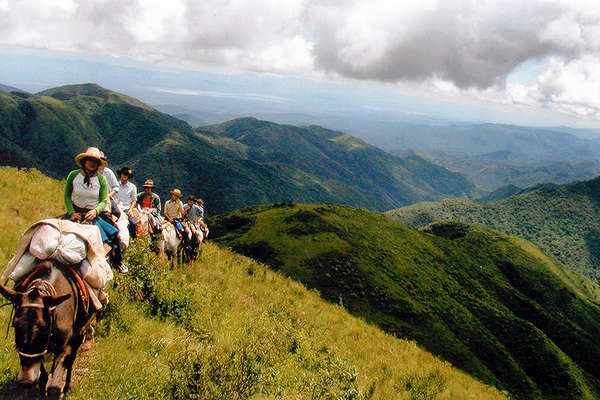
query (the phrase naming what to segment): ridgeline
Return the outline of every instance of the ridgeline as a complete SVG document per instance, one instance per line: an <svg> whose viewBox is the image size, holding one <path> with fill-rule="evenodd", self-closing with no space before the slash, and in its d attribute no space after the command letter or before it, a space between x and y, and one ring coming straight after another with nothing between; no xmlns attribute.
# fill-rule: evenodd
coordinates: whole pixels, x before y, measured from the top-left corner
<svg viewBox="0 0 600 400"><path fill-rule="evenodd" d="M159 112L137 100L92 84L59 87L36 94L16 93L0 93L0 157L2 164L20 167L34 167L55 178L63 179L74 166L73 157L91 144L106 152L113 170L126 165L134 169L134 182L139 185L151 177L157 185L156 191L164 198L173 187L179 187L184 193L210 197L207 208L213 215L249 205L280 201L335 202L383 211L420 201L441 199L450 196L478 197L482 194L475 186L461 175L435 165L417 156L401 158L390 155L351 136L317 127L298 127L245 118L195 130L185 122Z"/></svg>

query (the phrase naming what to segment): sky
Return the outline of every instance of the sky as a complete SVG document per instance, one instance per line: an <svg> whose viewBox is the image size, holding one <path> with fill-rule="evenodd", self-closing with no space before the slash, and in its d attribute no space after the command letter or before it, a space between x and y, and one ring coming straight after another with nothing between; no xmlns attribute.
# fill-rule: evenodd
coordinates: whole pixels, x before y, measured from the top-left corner
<svg viewBox="0 0 600 400"><path fill-rule="evenodd" d="M461 115L461 106L468 110L462 114L500 122L529 122L540 125L562 123L573 126L600 127L600 2L572 0L493 0L400 1L380 0L202 0L84 0L0 0L0 54L1 58L22 56L24 50L43 51L47 58L62 59L65 64L76 59L136 68L143 65L158 76L166 71L178 70L225 76L251 76L274 90L243 92L248 101L280 102L294 93L273 89L277 81L288 89L300 82L320 86L322 92L334 87L338 96L360 96L366 88L386 100L363 105L375 108L382 106L411 113L437 112ZM197 83L192 88L180 81L169 81L166 88L157 83L153 88L177 96L240 96L240 91L208 89ZM24 77L15 73L13 81L34 82L36 76ZM402 109L410 98L419 100L420 107ZM40 56L36 68L44 68L44 59ZM0 72L0 79L12 79L12 75ZM147 79L143 85L152 86Z"/></svg>

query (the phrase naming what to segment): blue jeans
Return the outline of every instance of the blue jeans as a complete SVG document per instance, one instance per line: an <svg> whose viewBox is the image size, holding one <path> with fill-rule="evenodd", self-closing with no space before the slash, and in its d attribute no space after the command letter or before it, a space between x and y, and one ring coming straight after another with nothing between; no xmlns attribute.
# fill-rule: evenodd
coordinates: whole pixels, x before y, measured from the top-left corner
<svg viewBox="0 0 600 400"><path fill-rule="evenodd" d="M174 219L173 218L172 223L182 236L184 235L184 228L180 220L178 219Z"/></svg>

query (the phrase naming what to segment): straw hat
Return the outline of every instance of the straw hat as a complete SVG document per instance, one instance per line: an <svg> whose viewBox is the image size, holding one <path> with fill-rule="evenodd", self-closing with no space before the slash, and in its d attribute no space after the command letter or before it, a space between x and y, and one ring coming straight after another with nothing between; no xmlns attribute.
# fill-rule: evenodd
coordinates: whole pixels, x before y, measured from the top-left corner
<svg viewBox="0 0 600 400"><path fill-rule="evenodd" d="M154 188L155 186L153 180L149 179L145 181L143 185L144 189L146 187Z"/></svg>
<svg viewBox="0 0 600 400"><path fill-rule="evenodd" d="M98 148L94 147L88 147L84 153L80 153L75 157L75 161L78 166L83 167L82 161L87 158L93 159L97 161L99 166L106 166L107 164L105 160L103 160L103 154Z"/></svg>
<svg viewBox="0 0 600 400"><path fill-rule="evenodd" d="M178 196L176 197L181 197L182 194L180 190L178 189L174 189L169 192L173 195Z"/></svg>

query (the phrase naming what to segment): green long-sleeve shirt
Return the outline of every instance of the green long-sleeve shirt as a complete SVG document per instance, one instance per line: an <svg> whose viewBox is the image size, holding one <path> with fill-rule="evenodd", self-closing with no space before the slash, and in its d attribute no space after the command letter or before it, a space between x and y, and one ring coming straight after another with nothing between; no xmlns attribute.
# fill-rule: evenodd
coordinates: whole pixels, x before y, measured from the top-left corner
<svg viewBox="0 0 600 400"><path fill-rule="evenodd" d="M95 209L99 213L105 209L107 202L107 194L108 192L106 180L101 174L97 174L90 178L90 184L89 186L84 183L84 175L82 170L75 170L70 172L67 178L64 195L64 200L67 211L69 215L75 212L73 205L81 208L90 209Z"/></svg>

